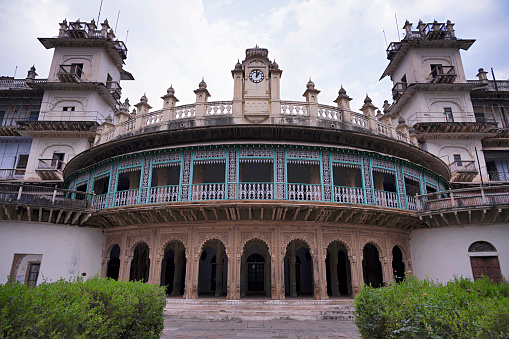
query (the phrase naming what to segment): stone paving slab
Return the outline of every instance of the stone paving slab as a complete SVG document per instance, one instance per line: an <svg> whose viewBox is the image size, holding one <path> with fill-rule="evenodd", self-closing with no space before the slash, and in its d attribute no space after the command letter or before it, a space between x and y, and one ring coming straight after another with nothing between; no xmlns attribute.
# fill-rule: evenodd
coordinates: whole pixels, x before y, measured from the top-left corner
<svg viewBox="0 0 509 339"><path fill-rule="evenodd" d="M228 338L269 338L302 339L359 339L361 338L353 321L343 320L324 320L306 321L284 320L226 320L180 319L167 319L165 321L165 327L161 338L201 338L206 339L215 338L219 339Z"/></svg>

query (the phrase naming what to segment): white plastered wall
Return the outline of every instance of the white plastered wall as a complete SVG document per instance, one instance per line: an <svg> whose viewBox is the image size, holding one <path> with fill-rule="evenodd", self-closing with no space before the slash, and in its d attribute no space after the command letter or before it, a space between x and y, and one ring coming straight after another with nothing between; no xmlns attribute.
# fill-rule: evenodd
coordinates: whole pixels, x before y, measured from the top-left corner
<svg viewBox="0 0 509 339"><path fill-rule="evenodd" d="M0 284L6 283L11 270L15 253L22 254L37 254L42 256L39 276L37 282L39 283L45 279L53 281L63 278L67 279L85 273L87 278L99 273L102 251L104 244L104 235L100 229L71 226L61 226L44 223L10 222L0 222Z"/></svg>
<svg viewBox="0 0 509 339"><path fill-rule="evenodd" d="M497 251L502 274L506 280L509 276L509 224L501 224L503 225L487 226L489 225L477 226L449 227L445 228L421 229L412 231L410 235L410 246L413 268L413 274L419 278L424 278L428 277L431 279L446 282L454 278L454 276L463 276L473 279L472 271L468 249L471 244L477 241L485 241L494 245Z"/></svg>

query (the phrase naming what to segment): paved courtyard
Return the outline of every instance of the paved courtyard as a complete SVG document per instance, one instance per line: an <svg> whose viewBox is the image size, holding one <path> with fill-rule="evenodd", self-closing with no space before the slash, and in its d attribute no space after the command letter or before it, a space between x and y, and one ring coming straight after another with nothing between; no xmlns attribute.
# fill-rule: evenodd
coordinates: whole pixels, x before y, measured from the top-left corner
<svg viewBox="0 0 509 339"><path fill-rule="evenodd" d="M308 321L286 320L214 320L192 319L167 319L165 321L165 327L163 333L162 338L263 338L320 339L324 338L345 339L359 339L361 338L353 321L343 320L320 320Z"/></svg>

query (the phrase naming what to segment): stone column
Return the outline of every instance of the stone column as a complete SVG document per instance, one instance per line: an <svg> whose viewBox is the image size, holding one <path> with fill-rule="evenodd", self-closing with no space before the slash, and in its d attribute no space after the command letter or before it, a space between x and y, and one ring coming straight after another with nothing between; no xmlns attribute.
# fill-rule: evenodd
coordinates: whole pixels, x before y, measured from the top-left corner
<svg viewBox="0 0 509 339"><path fill-rule="evenodd" d="M242 255L240 259L239 271L240 273L240 280L239 284L240 288L240 297L244 297L246 293L247 287L247 281L246 277L247 273L247 264L245 255Z"/></svg>
<svg viewBox="0 0 509 339"><path fill-rule="evenodd" d="M295 270L296 258L295 243L293 240L290 245L289 252L289 280L290 294L293 298L297 296L296 285L296 274Z"/></svg>
<svg viewBox="0 0 509 339"><path fill-rule="evenodd" d="M221 296L222 292L222 270L223 266L222 261L223 255L222 246L221 242L217 241L216 252L216 279L215 296Z"/></svg>
<svg viewBox="0 0 509 339"><path fill-rule="evenodd" d="M178 242L177 242L174 247L173 252L174 250L174 262L175 270L174 268L173 286L171 294L173 296L179 295L181 286L180 287L181 279L181 272L182 268L183 254L178 247L179 247Z"/></svg>
<svg viewBox="0 0 509 339"><path fill-rule="evenodd" d="M338 270L337 246L335 243L332 247L332 250L329 250L329 259L330 271L331 291L331 295L337 297L335 296L339 296Z"/></svg>
<svg viewBox="0 0 509 339"><path fill-rule="evenodd" d="M269 253L267 253L268 257L266 260L265 273L265 295L272 298L274 296L272 295L274 280L270 278L272 278L272 271L273 273L272 266L272 259Z"/></svg>

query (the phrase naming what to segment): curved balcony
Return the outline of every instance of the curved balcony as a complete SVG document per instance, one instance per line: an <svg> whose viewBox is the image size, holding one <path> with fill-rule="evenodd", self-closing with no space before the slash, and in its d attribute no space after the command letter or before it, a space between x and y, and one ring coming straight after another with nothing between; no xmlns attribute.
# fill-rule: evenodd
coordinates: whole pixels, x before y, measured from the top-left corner
<svg viewBox="0 0 509 339"><path fill-rule="evenodd" d="M113 140L127 137L132 135L141 134L163 129L180 129L213 126L224 126L245 124L243 116L233 113L233 101L219 101L215 102L209 102L204 105L189 104L147 113L142 115L137 115L103 132L101 136L97 139L95 144L99 145ZM326 105L311 105L305 102L287 101L281 101L278 114L272 114L271 118L264 122L279 125L314 126L332 129L345 128L355 129L402 141L409 144L413 144L408 135L382 122L363 114Z"/></svg>

